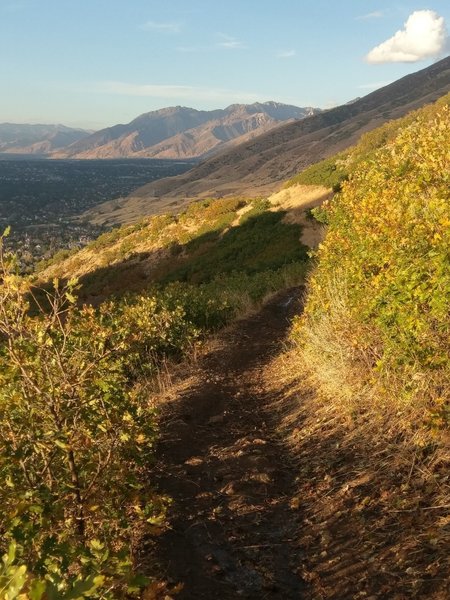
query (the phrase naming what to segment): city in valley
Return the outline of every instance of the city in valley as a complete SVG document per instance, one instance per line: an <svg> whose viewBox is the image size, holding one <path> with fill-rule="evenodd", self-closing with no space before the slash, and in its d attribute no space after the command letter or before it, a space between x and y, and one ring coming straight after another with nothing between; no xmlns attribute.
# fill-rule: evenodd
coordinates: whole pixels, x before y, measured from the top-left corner
<svg viewBox="0 0 450 600"><path fill-rule="evenodd" d="M49 258L60 249L72 250L83 246L104 231L103 227L90 224L81 215L87 210L105 201L124 197L137 188L153 180L183 172L193 165L189 162L166 160L132 159L126 160L52 160L9 157L0 161L0 230L11 229L6 242L8 247L18 254L23 272L30 271L38 262Z"/></svg>

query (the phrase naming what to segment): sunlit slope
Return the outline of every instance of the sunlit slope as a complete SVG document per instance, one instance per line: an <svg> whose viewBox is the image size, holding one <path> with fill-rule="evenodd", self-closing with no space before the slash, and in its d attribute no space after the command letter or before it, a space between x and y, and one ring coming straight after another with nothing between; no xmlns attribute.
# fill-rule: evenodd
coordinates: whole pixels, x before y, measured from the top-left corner
<svg viewBox="0 0 450 600"><path fill-rule="evenodd" d="M413 110L435 101L450 90L450 56L437 63L375 91L351 104L340 106L294 123L279 126L271 131L201 163L183 175L148 184L113 206L104 205L86 215L94 223L119 223L130 222L138 215L155 213L160 202L182 205L187 203L190 198L213 197L241 194L252 196L269 194L277 190L282 182L308 166L354 145L363 134L390 120L399 118Z"/></svg>
<svg viewBox="0 0 450 600"><path fill-rule="evenodd" d="M434 106L417 112L392 140L360 162L348 181L342 183L342 192L326 205L323 215L328 223L328 234L317 255L318 263L310 283L310 291L305 313L296 326L296 334L301 343L303 353L334 400L341 399L353 407L383 411L396 416L396 422L411 427L424 420L429 426L449 421L447 408L450 386L450 187L450 111L447 98Z"/></svg>
<svg viewBox="0 0 450 600"><path fill-rule="evenodd" d="M277 270L295 262L305 264L307 257L307 247L301 243L302 224L287 218L290 209L279 204L274 206L268 199L229 198L216 200L208 200L192 203L182 214L156 216L145 220L135 225L121 227L103 235L82 250L72 255L65 252L58 253L48 265L43 264L38 277L40 281L48 281L56 277L62 278L79 277L82 285L82 295L102 299L112 294L118 294L145 289L152 284L179 281L196 284L209 282L220 276L240 272L250 276L268 270Z"/></svg>

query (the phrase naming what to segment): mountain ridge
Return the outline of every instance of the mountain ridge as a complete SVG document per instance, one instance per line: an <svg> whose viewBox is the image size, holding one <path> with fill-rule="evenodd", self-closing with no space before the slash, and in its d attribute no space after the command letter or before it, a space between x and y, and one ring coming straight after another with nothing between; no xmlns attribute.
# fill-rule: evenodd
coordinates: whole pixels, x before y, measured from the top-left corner
<svg viewBox="0 0 450 600"><path fill-rule="evenodd" d="M354 144L362 134L373 129L387 121L401 117L410 111L432 102L450 90L450 56L430 66L404 77L351 103L340 106L292 123L283 124L232 149L221 152L199 164L183 175L158 181L144 186L122 201L119 206L115 204L113 214L106 204L89 213L88 218L97 223L128 223L139 215L153 214L159 202L164 199L166 206L175 209L189 199L213 196L217 197L235 194L259 195L274 192L282 181L291 177L311 164L347 148Z"/></svg>
<svg viewBox="0 0 450 600"><path fill-rule="evenodd" d="M87 159L132 157L141 158L171 158L180 159L204 157L235 144L237 139L242 137L243 142L253 135L269 130L283 121L300 119L320 111L311 107L303 108L270 101L264 103L244 104L233 104L225 108L208 111L181 106L167 107L141 114L127 124L120 124L103 129L52 154L52 158L79 158Z"/></svg>
<svg viewBox="0 0 450 600"><path fill-rule="evenodd" d="M73 143L92 133L91 131L80 128L74 128L59 124L18 124L6 122L0 124L0 154L40 154L45 155L53 151Z"/></svg>

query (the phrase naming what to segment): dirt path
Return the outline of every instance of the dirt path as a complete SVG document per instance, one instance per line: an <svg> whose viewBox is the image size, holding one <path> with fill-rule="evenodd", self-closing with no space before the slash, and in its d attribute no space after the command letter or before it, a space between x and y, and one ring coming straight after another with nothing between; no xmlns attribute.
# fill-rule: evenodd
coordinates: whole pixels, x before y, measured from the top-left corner
<svg viewBox="0 0 450 600"><path fill-rule="evenodd" d="M219 336L214 346L200 361L195 383L183 391L177 401L170 405L162 430L164 434L158 449L159 462L154 473L158 489L174 499L170 513L171 529L158 538L156 551L168 582L184 582L184 589L177 598L184 599L226 600L238 597L252 599L300 599L306 586L296 571L301 561L301 551L297 544L301 524L298 506L291 506L297 474L287 449L277 439L267 406L271 400L263 386L263 369L284 343L291 317L300 310L299 301L300 289L292 289L277 296L258 313Z"/></svg>

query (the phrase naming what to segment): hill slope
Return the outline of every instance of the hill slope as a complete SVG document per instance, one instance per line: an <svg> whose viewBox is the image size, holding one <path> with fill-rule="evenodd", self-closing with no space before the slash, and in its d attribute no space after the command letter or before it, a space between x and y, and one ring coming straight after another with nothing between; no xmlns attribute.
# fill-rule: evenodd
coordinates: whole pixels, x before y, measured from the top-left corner
<svg viewBox="0 0 450 600"><path fill-rule="evenodd" d="M2 393L0 420L5 439L1 474L8 485L0 487L2 551L13 541L0 569L0 580L11 598L28 585L38 596L59 597L51 577L58 565L58 583L72 597L87 589L112 600L131 582L137 594L142 578L132 578L131 546L151 558L138 564L152 580L143 593L148 597L212 598L265 597L285 599L408 598L439 600L449 597L449 457L448 446L450 367L448 306L450 302L449 254L450 240L450 105L447 97L411 116L378 148L379 132L369 134L352 153L360 161L338 194L321 209L329 224L310 285L305 309L290 336L302 342L301 349L285 344L290 318L301 309L300 292L306 265L306 249L299 244L301 228L268 201L225 198L193 202L183 214L157 217L107 233L66 263L52 265L40 276L77 275L98 309L76 300L77 282L53 282L57 289L38 290L16 273L15 261L0 251L0 322ZM202 347L204 337L257 306L268 294L283 289L260 311L236 323ZM298 183L282 191L284 205L293 201ZM370 150L369 161L361 158L362 150ZM175 367L171 361L190 358ZM64 535L62 544L51 541Z"/></svg>
<svg viewBox="0 0 450 600"><path fill-rule="evenodd" d="M251 195L263 194L273 190L284 180L315 162L338 152L354 144L363 133L375 128L388 120L398 118L411 111L435 100L450 90L450 56L427 68L403 78L356 101L293 123L286 124L239 146L203 162L182 176L161 180L143 187L122 202L122 207L111 214L107 205L89 214L92 220L100 222L130 222L130 215L151 214L155 209L155 204L149 200L162 197L174 199L226 195L236 193L245 193Z"/></svg>
<svg viewBox="0 0 450 600"><path fill-rule="evenodd" d="M85 139L55 154L54 158L109 158L132 157L165 158L194 158L211 154L234 145L239 141L247 140L255 135L269 130L283 121L303 118L315 113L319 109L303 108L271 102L247 105L239 104L231 105L224 110L202 111L180 106L167 108L143 114L126 125L117 125L97 132Z"/></svg>
<svg viewBox="0 0 450 600"><path fill-rule="evenodd" d="M45 154L71 144L89 135L91 132L86 130L67 127L63 125L23 124L2 123L0 126L0 153L23 154Z"/></svg>
<svg viewBox="0 0 450 600"><path fill-rule="evenodd" d="M298 329L306 358L314 366L317 376L336 401L355 406L355 393L359 409L390 416L390 428L395 426L414 432L422 422L430 430L449 423L450 337L448 310L450 299L450 280L448 268L448 250L450 242L450 95L433 105L416 112L414 121L402 128L393 139L359 164L348 181L343 183L341 193L323 207L322 214L329 226L326 238L318 252L318 265L310 281L310 293L303 319Z"/></svg>

